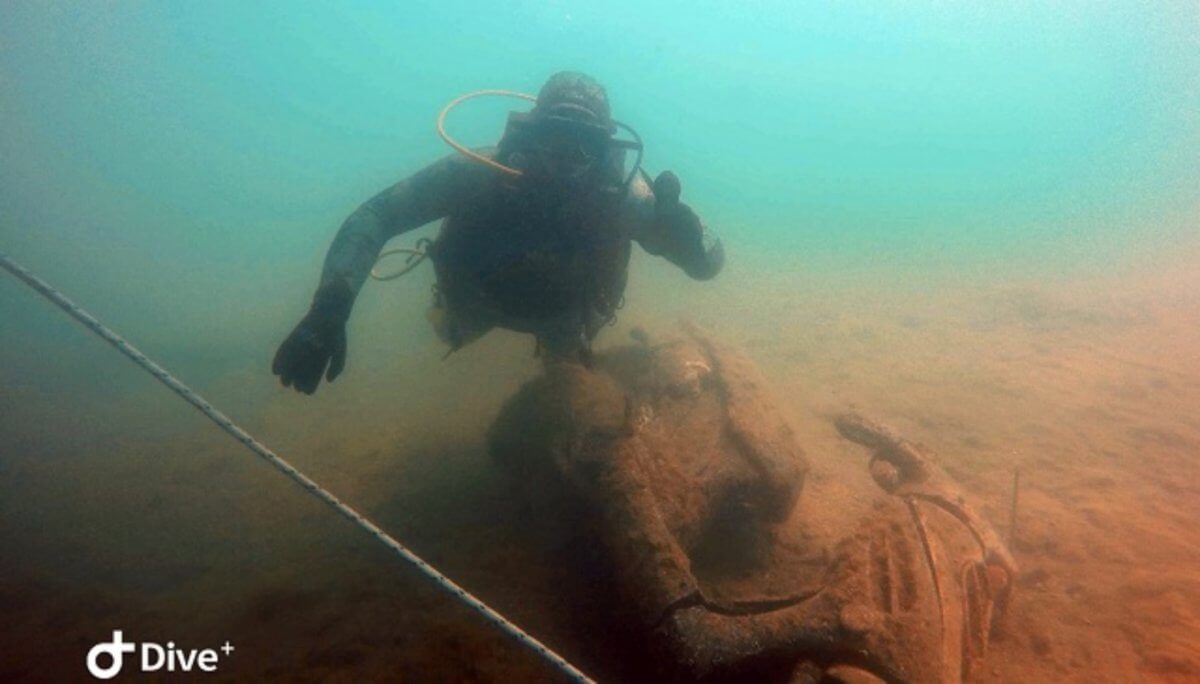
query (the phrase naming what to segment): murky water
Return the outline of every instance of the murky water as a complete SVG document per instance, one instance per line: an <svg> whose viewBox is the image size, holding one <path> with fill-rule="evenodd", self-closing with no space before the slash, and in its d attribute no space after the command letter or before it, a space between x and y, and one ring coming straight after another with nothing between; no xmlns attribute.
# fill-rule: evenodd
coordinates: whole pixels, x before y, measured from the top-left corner
<svg viewBox="0 0 1200 684"><path fill-rule="evenodd" d="M0 248L62 289L283 455L481 597L601 679L632 681L658 676L602 565L587 564L568 523L537 525L484 451L485 431L506 398L538 369L529 337L497 332L447 359L424 318L433 278L428 266L393 284L368 283L353 313L348 373L310 398L280 388L268 370L273 351L306 308L333 232L361 201L448 151L432 130L437 109L458 93L485 87L534 91L553 71L581 69L606 84L616 114L645 138L648 171L675 170L687 200L727 245L728 269L714 282L695 283L661 260L636 253L625 310L597 344L621 344L634 324L658 331L689 317L742 347L766 372L813 460L816 492L838 480L849 456L823 416L853 403L931 446L992 518L1003 519L1014 466L1024 473L1022 536L1014 548L1025 572L1012 616L981 676L1001 681L1176 679L1200 677L1197 505L1200 385L1200 251L1200 11L1191 3L842 4L798 9L782 1L730 6L659 3L354 7L35 3L0 6ZM552 679L543 666L244 450L139 370L8 277L0 297L0 680L81 680L87 649L119 628L135 638L199 647L237 645L218 673L227 678L475 681ZM472 145L494 140L513 101L478 101L454 112L452 131ZM838 507L812 502L801 514L834 517ZM431 225L396 242L433 234Z"/></svg>

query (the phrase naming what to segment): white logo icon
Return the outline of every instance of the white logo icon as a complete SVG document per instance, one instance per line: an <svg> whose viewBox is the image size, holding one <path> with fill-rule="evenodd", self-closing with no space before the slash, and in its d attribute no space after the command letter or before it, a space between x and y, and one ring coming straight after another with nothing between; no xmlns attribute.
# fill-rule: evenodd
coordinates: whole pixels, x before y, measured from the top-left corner
<svg viewBox="0 0 1200 684"><path fill-rule="evenodd" d="M132 653L136 651L136 644L123 642L121 630L114 630L112 642L100 642L89 650L87 658L87 666L90 673L98 679L111 679L119 673L123 665L123 654ZM97 663L101 655L108 655L111 660L110 664L104 668Z"/></svg>

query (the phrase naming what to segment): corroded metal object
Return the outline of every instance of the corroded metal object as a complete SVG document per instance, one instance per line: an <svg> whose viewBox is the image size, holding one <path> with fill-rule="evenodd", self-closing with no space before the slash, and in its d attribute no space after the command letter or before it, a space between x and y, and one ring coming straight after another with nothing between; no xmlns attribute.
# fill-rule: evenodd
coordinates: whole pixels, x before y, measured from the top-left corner
<svg viewBox="0 0 1200 684"><path fill-rule="evenodd" d="M580 497L599 519L600 536L617 570L625 598L671 660L695 677L739 675L767 661L790 663L792 681L878 681L953 682L965 680L985 654L993 626L1007 603L1017 568L993 529L969 508L960 489L927 454L885 428L853 414L836 419L841 435L874 451L869 470L887 495L828 554L788 535L783 524L793 511L809 468L807 458L751 361L690 326L677 338L654 344L641 332L638 344L599 355L592 371L569 363L552 366L512 398L491 431L492 454L523 482L548 476Z"/></svg>

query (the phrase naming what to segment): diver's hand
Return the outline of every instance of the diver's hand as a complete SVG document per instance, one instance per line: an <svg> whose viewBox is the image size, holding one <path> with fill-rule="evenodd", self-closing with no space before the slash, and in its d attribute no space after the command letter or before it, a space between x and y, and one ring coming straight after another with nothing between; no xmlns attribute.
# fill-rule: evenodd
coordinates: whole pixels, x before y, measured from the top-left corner
<svg viewBox="0 0 1200 684"><path fill-rule="evenodd" d="M718 274L723 266L725 258L722 242L708 232L700 218L692 208L680 200L681 184L676 175L669 171L664 171L654 180L653 189L655 200L655 220L660 234L679 256L678 262L690 277L700 280L707 280Z"/></svg>
<svg viewBox="0 0 1200 684"><path fill-rule="evenodd" d="M681 183L676 175L670 171L664 171L654 179L653 188L656 216L667 216L674 212L679 203L681 191Z"/></svg>
<svg viewBox="0 0 1200 684"><path fill-rule="evenodd" d="M280 346L274 358L272 372L280 377L281 384L286 387L290 386L306 394L312 394L318 386L323 373L327 381L332 382L344 370L347 350L347 340L345 326L352 298L347 290L324 288L317 293L311 309Z"/></svg>
<svg viewBox="0 0 1200 684"><path fill-rule="evenodd" d="M680 201L681 183L672 171L664 171L654 180L653 189L655 201L655 221L661 234L674 243L680 245L689 245L700 242L703 233L703 225L698 215L686 204Z"/></svg>

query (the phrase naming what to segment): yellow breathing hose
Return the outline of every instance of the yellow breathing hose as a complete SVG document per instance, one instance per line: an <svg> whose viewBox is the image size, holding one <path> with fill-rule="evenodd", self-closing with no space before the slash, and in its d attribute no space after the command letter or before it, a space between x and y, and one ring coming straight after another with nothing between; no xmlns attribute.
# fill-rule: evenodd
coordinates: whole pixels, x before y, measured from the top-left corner
<svg viewBox="0 0 1200 684"><path fill-rule="evenodd" d="M490 159L473 151L451 138L445 129L445 119L449 112L458 105L467 100L482 96L502 96L513 97L535 102L537 97L521 92L499 89L485 89L470 92L455 98L443 107L436 119L436 129L439 136L450 146L464 156L511 176L518 177L522 175L521 171ZM419 248L395 248L386 250L379 255L370 273L371 278L378 281L388 281L396 279L408 273L422 262L427 253ZM384 275L378 272L378 265L386 258L396 254L408 254L405 264L401 269L393 273Z"/></svg>
<svg viewBox="0 0 1200 684"><path fill-rule="evenodd" d="M502 164L477 153L460 144L451 138L445 131L444 122L446 116L454 107L467 100L482 96L501 96L514 97L530 101L536 102L536 97L521 92L498 89L485 89L467 93L456 98L450 102L442 109L437 118L436 125L437 132L442 139L455 150L473 160L515 177L522 176L522 171Z"/></svg>
<svg viewBox="0 0 1200 684"><path fill-rule="evenodd" d="M384 250L377 258L375 264L370 273L371 278L377 281L388 281L396 279L406 274L419 265L426 255L426 252L418 248L401 247ZM396 272L384 275L379 272L378 265L386 258L392 255L402 253L409 254L404 266Z"/></svg>

